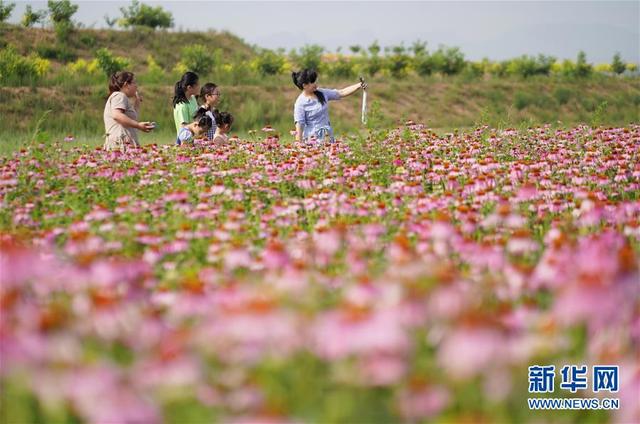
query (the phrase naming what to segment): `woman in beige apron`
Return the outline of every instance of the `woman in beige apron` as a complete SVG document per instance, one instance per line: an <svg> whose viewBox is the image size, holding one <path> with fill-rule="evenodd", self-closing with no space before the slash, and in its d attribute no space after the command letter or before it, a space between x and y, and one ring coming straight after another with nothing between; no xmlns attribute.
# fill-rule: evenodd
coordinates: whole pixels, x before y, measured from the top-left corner
<svg viewBox="0 0 640 424"><path fill-rule="evenodd" d="M133 73L124 71L120 71L112 75L109 82L109 88L110 94L104 109L105 137L104 149L108 151L118 150L124 152L128 149L137 147L139 146L137 130L148 132L155 128L155 124L148 122L138 122L138 112L142 99L137 90L137 84ZM136 98L132 104L130 98Z"/></svg>

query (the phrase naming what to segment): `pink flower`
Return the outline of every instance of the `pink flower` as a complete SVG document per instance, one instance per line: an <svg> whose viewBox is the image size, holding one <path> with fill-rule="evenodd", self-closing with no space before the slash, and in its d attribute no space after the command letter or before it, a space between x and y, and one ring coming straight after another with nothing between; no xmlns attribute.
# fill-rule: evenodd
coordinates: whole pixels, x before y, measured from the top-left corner
<svg viewBox="0 0 640 424"><path fill-rule="evenodd" d="M478 328L457 328L447 334L438 351L438 361L452 378L459 379L466 379L483 372L493 363L500 364L501 360L500 352L504 349L504 339L495 329L480 327Z"/></svg>
<svg viewBox="0 0 640 424"><path fill-rule="evenodd" d="M450 394L445 388L438 386L426 386L413 389L407 389L401 392L398 403L402 416L409 420L418 421L434 417L444 409L450 403Z"/></svg>
<svg viewBox="0 0 640 424"><path fill-rule="evenodd" d="M408 336L401 323L401 316L398 312L391 309L369 312L356 309L347 309L343 311L332 311L321 314L316 319L312 329L314 349L319 355L330 360L341 358L353 354L362 355L380 353L398 353L406 351L410 344Z"/></svg>

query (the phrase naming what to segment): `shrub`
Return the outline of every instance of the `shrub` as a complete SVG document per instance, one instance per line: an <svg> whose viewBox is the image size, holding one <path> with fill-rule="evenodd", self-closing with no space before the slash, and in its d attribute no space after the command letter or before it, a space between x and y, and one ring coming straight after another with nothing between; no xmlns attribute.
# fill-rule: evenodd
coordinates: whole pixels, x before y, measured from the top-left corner
<svg viewBox="0 0 640 424"><path fill-rule="evenodd" d="M3 23L8 19L12 12L15 6L15 3L9 3L5 4L4 1L0 0L0 23Z"/></svg>
<svg viewBox="0 0 640 424"><path fill-rule="evenodd" d="M71 17L78 11L78 5L71 4L69 0L56 1L50 0L48 2L49 13L58 40L63 42L67 41L74 28L73 22L71 21Z"/></svg>
<svg viewBox="0 0 640 424"><path fill-rule="evenodd" d="M145 75L145 80L152 82L157 82L161 80L164 76L164 71L160 65L156 61L152 55L147 55L147 71Z"/></svg>
<svg viewBox="0 0 640 424"><path fill-rule="evenodd" d="M551 56L547 56L540 54L537 58L533 56L524 55L518 58L513 59L507 62L506 72L510 75L526 78L536 75L549 75L552 67L555 62L555 58Z"/></svg>
<svg viewBox="0 0 640 424"><path fill-rule="evenodd" d="M282 72L285 64L285 58L277 53L273 51L265 49L259 53L259 54L254 60L252 64L252 68L256 70L260 75L274 75L278 74Z"/></svg>
<svg viewBox="0 0 640 424"><path fill-rule="evenodd" d="M566 104L570 100L571 96L572 93L570 89L563 87L557 87L553 92L553 96L557 101L560 105L562 105Z"/></svg>
<svg viewBox="0 0 640 424"><path fill-rule="evenodd" d="M604 73L611 73L613 72L612 67L612 65L608 63L600 63L594 66L594 70L595 72Z"/></svg>
<svg viewBox="0 0 640 424"><path fill-rule="evenodd" d="M385 59L386 67L392 77L399 78L406 76L408 67L410 63L410 57L406 54L406 50L404 46L400 45L401 46L395 46L391 48L393 54Z"/></svg>
<svg viewBox="0 0 640 424"><path fill-rule="evenodd" d="M578 54L575 67L575 76L581 78L587 77L592 74L593 69L591 64L587 63L586 58L586 54L584 51L580 51Z"/></svg>
<svg viewBox="0 0 640 424"><path fill-rule="evenodd" d="M470 61L466 63L466 65L462 73L465 77L470 78L478 78L484 75L485 68L485 64L482 62L476 62Z"/></svg>
<svg viewBox="0 0 640 424"><path fill-rule="evenodd" d="M432 57L428 53L424 53L415 56L413 62L413 66L417 74L421 76L429 76L434 72L435 68Z"/></svg>
<svg viewBox="0 0 640 424"><path fill-rule="evenodd" d="M123 70L129 66L129 62L126 58L114 56L109 50L105 48L101 48L96 51L95 56L99 67L108 78L115 73Z"/></svg>
<svg viewBox="0 0 640 424"><path fill-rule="evenodd" d="M464 55L457 47L449 48L440 47L432 56L434 64L434 70L446 75L453 75L458 73L465 67Z"/></svg>
<svg viewBox="0 0 640 424"><path fill-rule="evenodd" d="M71 72L77 74L95 75L99 74L101 69L98 60L96 59L89 61L83 59L79 59L75 62L67 65L67 69Z"/></svg>
<svg viewBox="0 0 640 424"><path fill-rule="evenodd" d="M33 10L31 5L27 5L24 14L22 18L21 23L24 27L30 27L37 23L42 23L45 18L47 13L46 10L34 11Z"/></svg>
<svg viewBox="0 0 640 424"><path fill-rule="evenodd" d="M515 93L514 100L514 106L519 110L521 110L533 103L533 100L531 96L524 92L520 91L519 91Z"/></svg>
<svg viewBox="0 0 640 424"><path fill-rule="evenodd" d="M62 46L56 45L41 44L36 46L36 50L37 54L43 58L62 61L63 62L69 62L74 60L78 57L66 47Z"/></svg>
<svg viewBox="0 0 640 424"><path fill-rule="evenodd" d="M196 45L188 46L182 49L182 61L188 70L205 75L210 73L213 69L216 62L215 57L216 55L209 51L205 45Z"/></svg>
<svg viewBox="0 0 640 424"><path fill-rule="evenodd" d="M621 56L619 52L616 52L614 56L612 61L611 66L612 71L616 74L623 74L626 69L626 65L624 61L622 61Z"/></svg>
<svg viewBox="0 0 640 424"><path fill-rule="evenodd" d="M328 75L339 78L353 78L356 74L355 61L348 57L343 56L339 55L336 59L326 65Z"/></svg>
<svg viewBox="0 0 640 424"><path fill-rule="evenodd" d="M299 49L299 54L294 54L294 61L297 62L298 66L303 69L314 69L318 70L320 66L322 54L324 50L323 46L315 45L309 45L303 47Z"/></svg>
<svg viewBox="0 0 640 424"><path fill-rule="evenodd" d="M36 80L47 74L50 68L50 61L41 58L34 54L25 57L25 56L18 54L12 45L0 51L0 81L7 82L11 80L20 82L30 80Z"/></svg>
<svg viewBox="0 0 640 424"><path fill-rule="evenodd" d="M127 8L119 8L122 13L123 17L118 21L119 25L126 28L140 26L146 27L154 29L159 28L168 28L173 27L174 23L172 14L161 7L160 6L154 7L139 3L137 0L133 0L131 5Z"/></svg>

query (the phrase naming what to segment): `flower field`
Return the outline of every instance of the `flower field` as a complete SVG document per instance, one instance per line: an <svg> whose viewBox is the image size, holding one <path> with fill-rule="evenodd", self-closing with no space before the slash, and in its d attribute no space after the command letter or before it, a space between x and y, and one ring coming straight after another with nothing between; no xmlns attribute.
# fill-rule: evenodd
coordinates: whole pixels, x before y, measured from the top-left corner
<svg viewBox="0 0 640 424"><path fill-rule="evenodd" d="M325 145L300 145L269 136L255 140L238 140L228 146L148 146L125 153L37 144L0 160L0 379L5 422L178 423L229 422L237 423L502 422L640 422L640 127L555 129L548 127L498 131L484 126L473 131L439 136L422 125L409 122L387 133ZM620 409L611 411L532 411L528 409L529 365L620 365ZM596 397L600 394L556 390L555 397Z"/></svg>

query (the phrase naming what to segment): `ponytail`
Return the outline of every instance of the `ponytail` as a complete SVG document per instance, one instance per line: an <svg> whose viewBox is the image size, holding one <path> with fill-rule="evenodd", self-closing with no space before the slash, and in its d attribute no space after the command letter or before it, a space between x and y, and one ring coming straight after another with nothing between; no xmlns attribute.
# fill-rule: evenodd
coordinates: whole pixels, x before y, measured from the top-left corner
<svg viewBox="0 0 640 424"><path fill-rule="evenodd" d="M187 99L185 91L188 86L192 86L198 84L199 77L196 73L189 71L182 76L180 81L176 82L174 89L174 96L172 101L174 109L179 103L188 103L190 99Z"/></svg>
<svg viewBox="0 0 640 424"><path fill-rule="evenodd" d="M212 127L213 123L212 119L206 114L207 110L203 108L199 108L195 114L193 118L195 123L197 123L199 127L204 128L208 131L211 127Z"/></svg>

